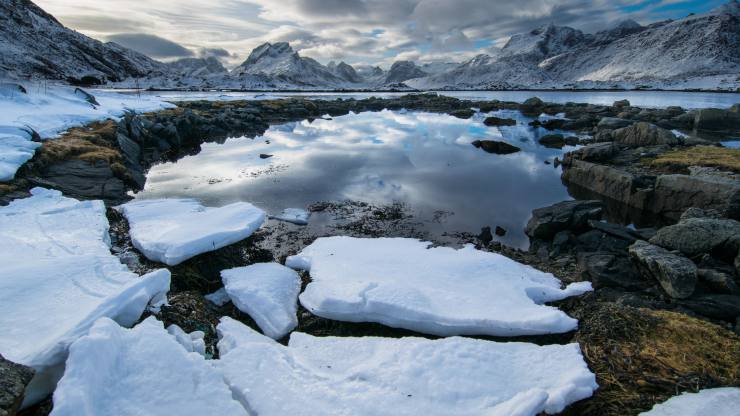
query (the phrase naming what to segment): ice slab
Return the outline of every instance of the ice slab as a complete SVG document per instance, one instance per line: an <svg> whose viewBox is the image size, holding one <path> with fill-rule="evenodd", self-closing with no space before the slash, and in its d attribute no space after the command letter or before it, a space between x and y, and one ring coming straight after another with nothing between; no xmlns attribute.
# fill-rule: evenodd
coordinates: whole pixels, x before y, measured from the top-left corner
<svg viewBox="0 0 740 416"><path fill-rule="evenodd" d="M61 192L34 187L31 197L12 201L7 207L0 207L0 334L0 354L11 360L34 368L37 372L26 393L26 404L31 404L49 394L59 377L70 344L85 333L99 317L109 317L123 325L133 325L149 303L162 303L170 285L170 273L166 270L159 270L140 277L128 270L109 250L108 224L103 203L99 201L80 201L62 196Z"/></svg>
<svg viewBox="0 0 740 416"><path fill-rule="evenodd" d="M136 200L117 207L127 219L130 226L130 235L134 246L148 258L171 266L176 265L196 255L215 250L242 240L248 237L262 225L265 219L265 212L247 202L239 202L217 208L204 206L194 199L154 199L150 200Z"/></svg>
<svg viewBox="0 0 740 416"><path fill-rule="evenodd" d="M590 282L573 283L562 290L560 281L551 274L542 272L498 254L480 251L468 246L458 250L444 247L430 248L430 243L413 239L395 238L364 239L347 237L330 237L318 239L296 256L289 257L286 262L289 267L311 271L311 282L300 296L300 303L313 314L330 319L355 322L377 322L390 326L443 336L458 335L474 335L515 336L566 332L576 328L577 321L556 308L542 304L591 291Z"/></svg>
<svg viewBox="0 0 740 416"><path fill-rule="evenodd" d="M740 408L740 388L733 388L727 387L701 390L697 393L684 393L678 396L671 398L664 402L656 405L648 412L641 413L641 416L703 416L707 415L714 416L736 416Z"/></svg>
<svg viewBox="0 0 740 416"><path fill-rule="evenodd" d="M173 336L164 330L162 323L151 316L132 329L125 329L109 319L103 318L96 322L88 334L76 341L71 347L66 369L53 396L53 416L83 416L116 415L125 416L170 415L186 416L191 415L248 415L247 411L234 399L220 372L199 354L186 351Z"/></svg>
<svg viewBox="0 0 740 416"><path fill-rule="evenodd" d="M297 326L297 301L301 286L301 280L297 273L293 270L277 263L260 263L244 267L223 270L221 274L225 289L229 297L238 308L251 316L266 335L274 339L282 338Z"/></svg>
<svg viewBox="0 0 740 416"><path fill-rule="evenodd" d="M534 416L542 412L557 413L573 402L589 397L597 387L594 374L589 371L577 344L540 346L526 343L504 343L457 337L435 340L411 337L398 339L373 337L316 337L296 332L292 333L287 348L232 319L225 317L218 326L220 359L218 364L236 397L256 414L264 416L283 415L444 415L448 416L465 415Z"/></svg>
<svg viewBox="0 0 740 416"><path fill-rule="evenodd" d="M221 288L214 292L204 296L205 299L209 301L215 305L220 307L223 306L231 301L225 288Z"/></svg>

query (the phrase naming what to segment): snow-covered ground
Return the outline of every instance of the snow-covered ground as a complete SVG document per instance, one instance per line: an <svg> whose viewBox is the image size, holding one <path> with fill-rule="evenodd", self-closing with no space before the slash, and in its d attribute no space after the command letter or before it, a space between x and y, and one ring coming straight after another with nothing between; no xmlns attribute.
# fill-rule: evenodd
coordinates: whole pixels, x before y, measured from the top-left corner
<svg viewBox="0 0 740 416"><path fill-rule="evenodd" d="M247 266L220 271L226 292L234 304L242 311L250 315L266 335L275 339L279 339L285 336L298 325L297 314L297 301L301 286L301 280L297 273L293 270L277 263L260 263Z"/></svg>
<svg viewBox="0 0 740 416"><path fill-rule="evenodd" d="M126 329L106 318L98 320L87 335L76 341L71 347L66 370L53 396L53 416L90 416L111 415L130 416L153 415L200 415L247 416L247 412L232 396L219 371L215 368L198 353L188 351L170 334L164 330L162 323L151 316L132 329Z"/></svg>
<svg viewBox="0 0 740 416"><path fill-rule="evenodd" d="M296 332L292 333L287 347L226 316L218 326L220 359L218 363L237 398L255 413L263 416L282 415L471 415L532 416L545 412L552 414L562 411L568 404L591 396L597 385L582 356L578 344L540 346L526 343L503 343L456 337L437 340L410 337L397 339L373 337L318 337Z"/></svg>
<svg viewBox="0 0 740 416"><path fill-rule="evenodd" d="M205 207L194 199L153 199L132 201L117 207L129 222L131 239L134 246L148 258L172 266L199 254L219 249L247 238L264 223L265 213L247 202L240 202L217 208Z"/></svg>
<svg viewBox="0 0 740 416"><path fill-rule="evenodd" d="M166 270L159 270L140 277L128 270L109 250L108 224L103 203L99 201L79 201L64 197L57 191L34 187L31 198L13 200L8 206L0 208L0 334L0 353L8 359L34 368L37 373L26 393L26 404L40 400L51 391L59 377L70 343L85 334L98 317L108 317L124 325L131 325L138 319L148 304L162 302L170 284L170 273Z"/></svg>
<svg viewBox="0 0 740 416"><path fill-rule="evenodd" d="M44 140L57 137L60 133L72 127L81 126L93 121L110 118L117 119L128 110L140 112L153 111L174 106L149 95L124 94L108 91L97 91L93 94L99 105L94 105L87 101L82 93L75 93L75 87L56 85L45 86L41 84L23 83L27 92L23 93L12 84L0 84L0 181L12 180L19 167L33 156L34 150L41 144L31 141L34 130Z"/></svg>
<svg viewBox="0 0 740 416"><path fill-rule="evenodd" d="M551 274L542 272L498 254L480 251L470 246L457 250L445 247L429 248L430 243L412 239L396 238L365 239L346 237L329 237L319 239L285 262L288 267L310 271L311 282L300 296L300 303L313 314L335 320L357 322L377 322L390 326L443 336L458 335L480 335L511 336L568 332L576 328L577 321L556 308L542 304L580 294L592 289L589 282L574 283L562 290L560 281Z"/></svg>
<svg viewBox="0 0 740 416"><path fill-rule="evenodd" d="M731 388L718 388L702 390L697 393L684 393L678 396L671 398L665 402L656 405L648 412L641 413L641 416L736 416L740 411L740 388Z"/></svg>

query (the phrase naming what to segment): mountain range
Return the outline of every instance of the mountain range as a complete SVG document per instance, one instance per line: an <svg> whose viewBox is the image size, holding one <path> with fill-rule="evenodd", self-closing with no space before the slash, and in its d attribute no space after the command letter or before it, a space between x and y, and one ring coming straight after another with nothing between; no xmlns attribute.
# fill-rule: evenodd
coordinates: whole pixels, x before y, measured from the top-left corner
<svg viewBox="0 0 740 416"><path fill-rule="evenodd" d="M324 65L309 57L302 56L286 42L265 43L254 49L242 64L228 71L216 58L187 58L165 64L112 42L104 43L69 29L29 0L3 0L0 4L0 77L19 79L55 79L77 84L102 84L115 87L138 87L167 89L220 88L255 90L298 89L358 90L419 89L556 89L591 88L620 89L641 88L735 90L740 89L740 3L734 0L708 13L643 26L632 20L624 21L610 29L592 34L568 27L550 24L525 33L513 35L502 48L488 48L487 52L462 63L440 62L419 64L411 61L397 61L387 70L374 66L353 66L343 62Z"/></svg>

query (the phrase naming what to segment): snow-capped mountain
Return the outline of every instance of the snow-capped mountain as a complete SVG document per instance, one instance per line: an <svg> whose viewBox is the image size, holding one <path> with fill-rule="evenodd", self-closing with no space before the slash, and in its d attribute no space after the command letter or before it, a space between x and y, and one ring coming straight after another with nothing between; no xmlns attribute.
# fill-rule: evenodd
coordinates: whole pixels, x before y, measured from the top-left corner
<svg viewBox="0 0 740 416"><path fill-rule="evenodd" d="M530 32L512 36L503 48L494 55L480 55L447 72L407 81L410 86L422 89L448 88L454 89L549 88L632 88L641 87L664 88L715 88L734 89L740 86L740 3L734 0L709 13L690 16L681 20L660 22L643 27L633 21L623 21L611 29L593 34L585 34L573 28L548 25Z"/></svg>
<svg viewBox="0 0 740 416"><path fill-rule="evenodd" d="M412 79L426 76L429 74L422 70L414 63L410 61L395 61L392 65L386 76L385 83L389 84L396 83L400 83Z"/></svg>
<svg viewBox="0 0 740 416"><path fill-rule="evenodd" d="M139 77L158 70L164 70L162 63L114 43L103 43L66 28L53 17L28 0L1 0L0 5L0 75L12 78L40 78L64 80L78 82L83 79L88 82L118 81L130 77Z"/></svg>
<svg viewBox="0 0 740 416"><path fill-rule="evenodd" d="M210 77L216 75L225 75L229 72L218 59L211 57L206 58L184 58L166 64L171 73L184 77L190 78L205 77Z"/></svg>

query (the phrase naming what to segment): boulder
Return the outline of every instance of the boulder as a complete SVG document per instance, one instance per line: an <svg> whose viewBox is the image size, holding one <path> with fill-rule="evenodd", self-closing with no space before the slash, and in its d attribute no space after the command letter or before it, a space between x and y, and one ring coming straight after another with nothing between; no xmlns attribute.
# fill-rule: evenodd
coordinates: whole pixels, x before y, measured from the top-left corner
<svg viewBox="0 0 740 416"><path fill-rule="evenodd" d="M613 103L613 107L618 108L630 107L631 105L631 103L626 99L621 100L616 101Z"/></svg>
<svg viewBox="0 0 740 416"><path fill-rule="evenodd" d="M508 143L499 141L489 140L476 140L471 143L474 147L479 148L489 153L498 154L509 154L519 152L521 149Z"/></svg>
<svg viewBox="0 0 740 416"><path fill-rule="evenodd" d="M471 109L462 109L458 110L454 110L449 112L448 114L454 117L462 119L468 119L472 117L475 113L476 112Z"/></svg>
<svg viewBox="0 0 740 416"><path fill-rule="evenodd" d="M740 288L736 282L732 275L723 272L718 270L710 269L703 269L699 268L697 273L700 280L706 284L713 292L724 294L740 295Z"/></svg>
<svg viewBox="0 0 740 416"><path fill-rule="evenodd" d="M78 159L72 159L53 164L44 169L41 179L32 178L33 182L38 185L55 188L72 197L83 199L102 199L108 202L118 203L126 198L126 188L124 182L114 174L111 164L104 160L89 161Z"/></svg>
<svg viewBox="0 0 740 416"><path fill-rule="evenodd" d="M539 138L538 142L546 147L551 148L562 148L565 144L565 137L561 134L548 134Z"/></svg>
<svg viewBox="0 0 740 416"><path fill-rule="evenodd" d="M94 106L98 106L100 105L97 101L95 97L91 94L85 91L80 88L75 88L74 93L75 95L80 97L82 98L87 102Z"/></svg>
<svg viewBox="0 0 740 416"><path fill-rule="evenodd" d="M623 118L607 117L603 117L599 122L596 127L601 130L604 129L614 130L630 126L633 122L629 120L621 119Z"/></svg>
<svg viewBox="0 0 740 416"><path fill-rule="evenodd" d="M701 315L711 318L725 320L731 322L735 322L740 315L740 296L720 294L698 296L680 301L679 305L687 308Z"/></svg>
<svg viewBox="0 0 740 416"><path fill-rule="evenodd" d="M585 146L568 154L570 157L591 162L601 162L608 161L617 154L619 150L618 146L611 142L606 142L602 143L596 143Z"/></svg>
<svg viewBox="0 0 740 416"><path fill-rule="evenodd" d="M707 108L695 111L694 126L695 130L716 131L736 131L740 130L740 112L722 109Z"/></svg>
<svg viewBox="0 0 740 416"><path fill-rule="evenodd" d="M695 289L697 281L697 267L692 261L685 257L674 254L658 246L639 240L629 247L629 254L642 275L647 278L655 279L663 288L667 294L673 298L684 299L692 295Z"/></svg>
<svg viewBox="0 0 740 416"><path fill-rule="evenodd" d="M14 416L21 405L26 387L30 382L34 374L34 370L28 367L7 360L0 354L0 416Z"/></svg>
<svg viewBox="0 0 740 416"><path fill-rule="evenodd" d="M589 253L583 252L578 254L578 264L583 271L584 277L592 282L595 289L607 287L617 287L629 290L643 290L653 285L653 282L642 277L627 256L606 252L593 252Z"/></svg>
<svg viewBox="0 0 740 416"><path fill-rule="evenodd" d="M546 207L535 209L532 214L532 218L529 220L525 230L526 234L532 238L547 240L551 240L557 232L568 230L575 231L588 229L588 220L600 219L603 212L603 202L595 200L588 201L565 201Z"/></svg>
<svg viewBox="0 0 740 416"><path fill-rule="evenodd" d="M716 210L726 217L740 220L740 183L722 178L705 176L694 176L676 174L672 175L659 175L656 180L651 204L646 208L672 219L677 220L686 209L693 207Z"/></svg>
<svg viewBox="0 0 740 416"><path fill-rule="evenodd" d="M542 100L537 97L533 97L526 100L520 105L520 109L522 113L530 115L538 115L545 104Z"/></svg>
<svg viewBox="0 0 740 416"><path fill-rule="evenodd" d="M678 250L688 256L693 256L714 251L721 248L733 237L740 235L740 222L729 219L705 218L687 218L676 224L661 228L649 242L671 250Z"/></svg>
<svg viewBox="0 0 740 416"><path fill-rule="evenodd" d="M512 119L505 118L491 117L487 117L484 121L483 123L487 126L512 126L516 125L516 120Z"/></svg>
<svg viewBox="0 0 740 416"><path fill-rule="evenodd" d="M631 126L618 129L614 131L614 139L617 143L633 147L638 147L656 145L677 145L681 143L679 139L671 132L652 124L644 122L639 122Z"/></svg>

